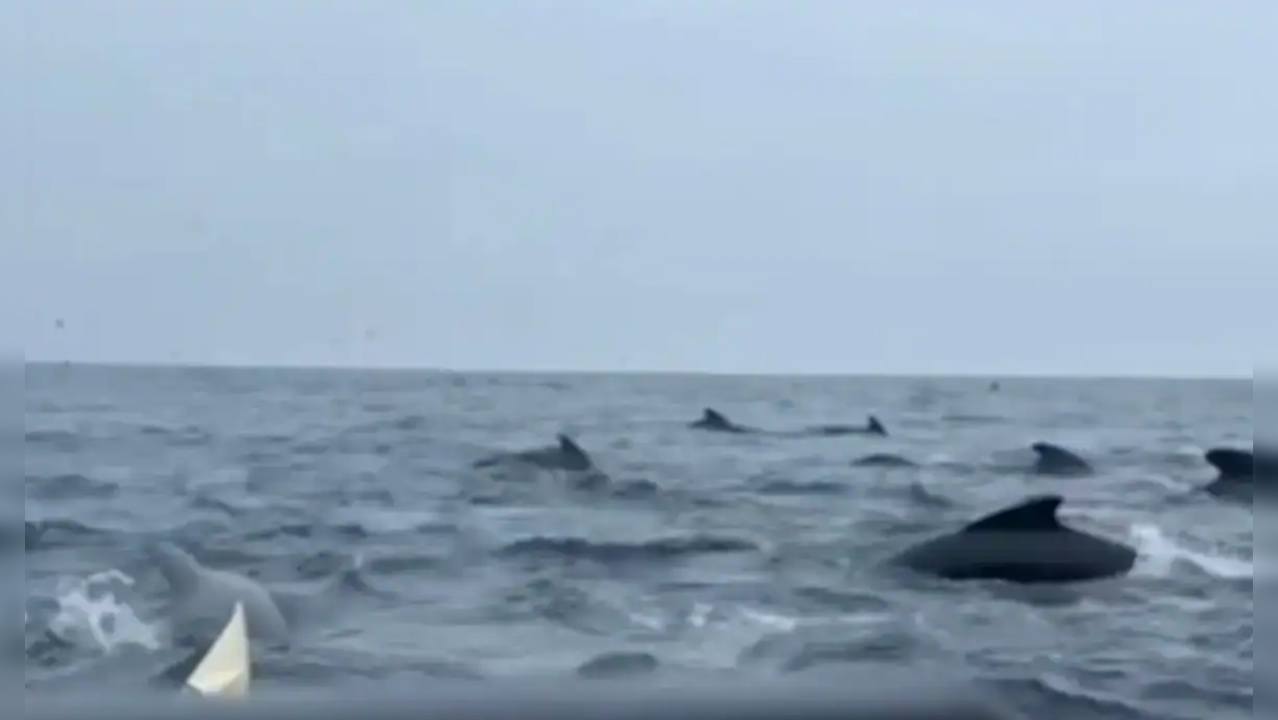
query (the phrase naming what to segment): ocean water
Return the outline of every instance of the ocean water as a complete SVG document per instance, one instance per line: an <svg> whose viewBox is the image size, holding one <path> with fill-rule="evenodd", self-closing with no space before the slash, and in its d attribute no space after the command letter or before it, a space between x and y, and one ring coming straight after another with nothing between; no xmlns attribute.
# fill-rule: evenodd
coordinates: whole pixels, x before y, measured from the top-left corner
<svg viewBox="0 0 1278 720"><path fill-rule="evenodd" d="M986 379L488 375L422 372L26 366L24 512L39 535L26 550L25 662L28 692L141 677L172 660L161 611L163 584L143 552L150 542L173 539L209 564L257 576L299 610L295 647L261 657L260 683L327 686L418 676L472 678L576 674L583 665L606 658L619 671L773 675L830 666L888 666L965 675L1041 718L1224 718L1252 716L1253 552L1251 507L1219 502L1195 491L1212 476L1200 459L1205 446L1253 441L1251 382L1004 379L995 393ZM989 583L950 584L905 576L881 563L897 550L1025 497L1048 492L1064 494L1068 522L1136 545L1142 557L1131 577L1085 586L1031 592ZM557 473L475 471L470 464L491 452L548 444L559 431L575 436L611 479L589 485ZM715 406L740 422L780 430L881 416L892 437L783 438L708 434L687 428L705 406ZM1027 445L1040 438L1071 446L1096 463L1095 478L1051 479L1030 476ZM918 468L857 468L854 459L883 451L907 456Z"/></svg>

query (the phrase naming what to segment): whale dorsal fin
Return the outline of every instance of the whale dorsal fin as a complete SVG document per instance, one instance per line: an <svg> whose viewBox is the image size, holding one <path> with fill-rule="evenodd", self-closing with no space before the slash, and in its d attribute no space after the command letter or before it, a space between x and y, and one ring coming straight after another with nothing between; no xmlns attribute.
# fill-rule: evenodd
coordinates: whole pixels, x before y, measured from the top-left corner
<svg viewBox="0 0 1278 720"><path fill-rule="evenodd" d="M170 542L165 541L156 544L152 549L151 555L157 567L174 593L180 594L192 591L199 583L202 567L190 554Z"/></svg>
<svg viewBox="0 0 1278 720"><path fill-rule="evenodd" d="M580 461L588 464L591 461L589 455L571 438L563 434L558 434L557 438L559 446L561 452Z"/></svg>
<svg viewBox="0 0 1278 720"><path fill-rule="evenodd" d="M1017 531L1031 531L1054 530L1062 527L1057 516L1058 511L1063 502L1063 497L1058 495L1048 495L1029 499L1017 505L997 511L966 526L962 532Z"/></svg>
<svg viewBox="0 0 1278 720"><path fill-rule="evenodd" d="M869 432L884 436L888 435L886 428L876 416L870 415L867 421L867 428Z"/></svg>
<svg viewBox="0 0 1278 720"><path fill-rule="evenodd" d="M1052 443L1039 441L1032 444L1031 449L1041 457L1053 459L1073 461L1080 461L1083 459L1074 452L1063 447Z"/></svg>
<svg viewBox="0 0 1278 720"><path fill-rule="evenodd" d="M725 415L713 408L705 408L703 412L703 422L721 426L728 426L730 423Z"/></svg>

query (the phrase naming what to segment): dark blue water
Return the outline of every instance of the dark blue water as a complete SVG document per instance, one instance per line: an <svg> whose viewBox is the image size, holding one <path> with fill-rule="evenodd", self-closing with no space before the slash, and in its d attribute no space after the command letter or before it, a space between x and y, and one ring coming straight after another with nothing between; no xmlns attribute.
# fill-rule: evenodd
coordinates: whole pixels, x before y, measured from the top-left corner
<svg viewBox="0 0 1278 720"><path fill-rule="evenodd" d="M146 542L172 538L212 565L250 573L309 607L294 650L262 657L262 683L326 685L420 674L465 677L573 673L587 661L627 653L641 670L768 675L838 664L967 673L1042 717L1252 717L1252 511L1192 492L1211 476L1199 458L1208 444L1252 442L1252 388L1249 382L1005 380L995 393L987 380L474 375L414 372L26 367L26 514L44 533L26 553L28 688L94 682L107 673L134 673L166 653L157 611L163 584L143 558ZM889 573L878 562L910 541L949 528L1027 495L1065 493L1070 522L1136 544L1143 558L1131 578L1073 589L1030 593L988 584L948 585ZM560 430L574 434L612 478L587 487L554 473L484 474L468 466L493 450L546 444ZM823 423L855 423L876 412L895 433L891 438L773 438L700 434L685 426L710 404L745 423L780 429ZM1027 444L1041 438L1082 450L1101 470L1094 479L1052 480L1028 476ZM873 452L898 452L924 465L915 469L854 469L852 460Z"/></svg>

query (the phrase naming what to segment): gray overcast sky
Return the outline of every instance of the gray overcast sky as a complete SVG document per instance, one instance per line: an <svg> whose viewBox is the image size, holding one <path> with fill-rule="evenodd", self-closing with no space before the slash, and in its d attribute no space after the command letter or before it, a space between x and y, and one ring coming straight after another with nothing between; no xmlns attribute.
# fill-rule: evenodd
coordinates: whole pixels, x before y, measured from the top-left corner
<svg viewBox="0 0 1278 720"><path fill-rule="evenodd" d="M1277 3L1272 0L891 1L831 0L506 0L197 2L22 0L0 9L0 78L27 111L0 115L0 229L8 271L0 289L0 325L32 359L399 365L474 368L767 372L1249 374L1258 356L1278 357L1258 339L1259 312L1278 252Z"/></svg>

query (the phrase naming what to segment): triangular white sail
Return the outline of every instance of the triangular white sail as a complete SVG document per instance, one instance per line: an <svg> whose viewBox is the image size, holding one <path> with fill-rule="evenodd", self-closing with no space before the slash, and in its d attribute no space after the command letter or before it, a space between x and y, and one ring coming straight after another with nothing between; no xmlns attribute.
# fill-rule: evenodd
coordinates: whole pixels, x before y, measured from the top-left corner
<svg viewBox="0 0 1278 720"><path fill-rule="evenodd" d="M230 620L186 682L188 687L207 697L237 698L244 697L249 689L251 678L250 646L243 606L237 602Z"/></svg>

